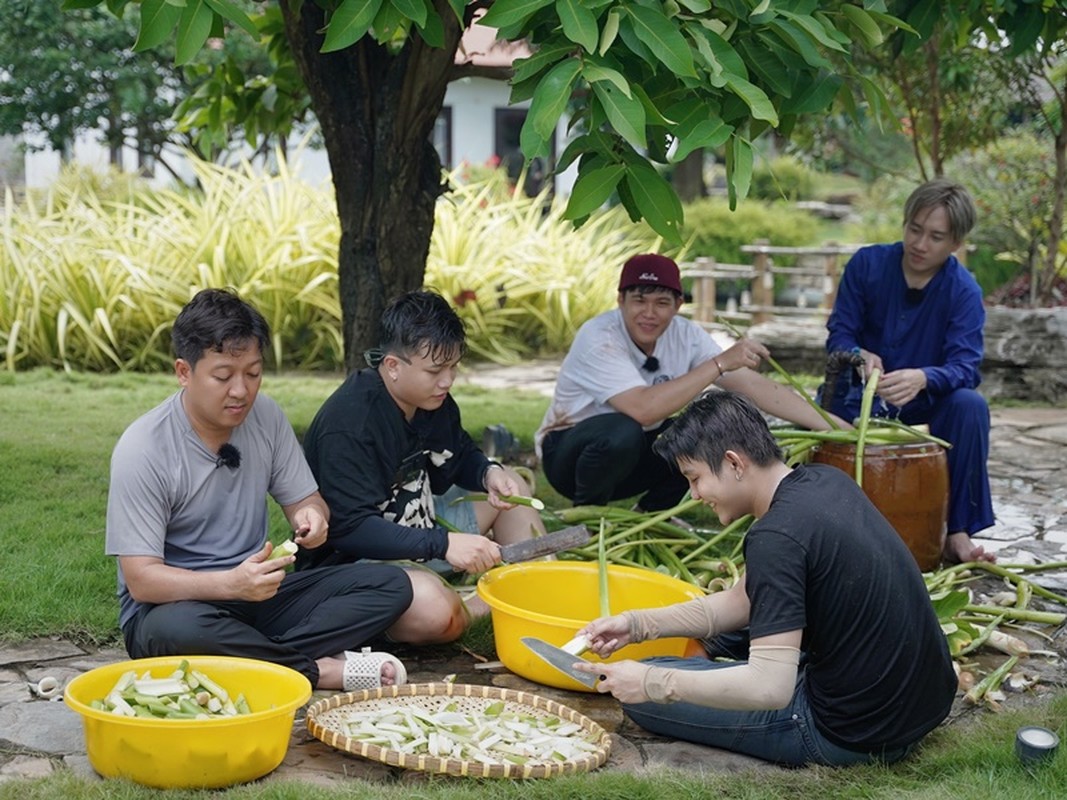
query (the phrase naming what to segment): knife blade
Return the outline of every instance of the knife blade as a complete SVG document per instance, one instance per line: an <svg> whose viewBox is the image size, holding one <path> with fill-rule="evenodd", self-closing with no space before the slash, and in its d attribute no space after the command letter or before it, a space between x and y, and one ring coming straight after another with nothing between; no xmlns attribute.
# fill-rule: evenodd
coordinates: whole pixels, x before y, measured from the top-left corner
<svg viewBox="0 0 1067 800"><path fill-rule="evenodd" d="M551 666L587 687L593 688L598 681L604 679L605 676L582 672L574 668L573 664L579 661L586 660L567 652L536 637L522 637L521 642L540 658Z"/></svg>
<svg viewBox="0 0 1067 800"><path fill-rule="evenodd" d="M515 563L549 555L586 544L591 539L591 532L583 525L576 525L548 534L527 540L500 546L502 562Z"/></svg>

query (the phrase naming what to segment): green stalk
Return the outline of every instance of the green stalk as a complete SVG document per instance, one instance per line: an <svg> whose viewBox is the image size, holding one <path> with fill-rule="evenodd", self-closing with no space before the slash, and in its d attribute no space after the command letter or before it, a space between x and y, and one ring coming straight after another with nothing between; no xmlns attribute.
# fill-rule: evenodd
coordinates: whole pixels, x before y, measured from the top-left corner
<svg viewBox="0 0 1067 800"><path fill-rule="evenodd" d="M861 488L863 484L863 459L872 405L880 374L880 370L875 368L869 377L863 393L861 404L861 412L856 443L855 464L855 480Z"/></svg>
<svg viewBox="0 0 1067 800"><path fill-rule="evenodd" d="M687 563L695 559L725 538L748 526L754 518L750 515L746 515L738 519L728 525L715 535L709 538L702 544L682 557L682 561Z"/></svg>
<svg viewBox="0 0 1067 800"><path fill-rule="evenodd" d="M1067 618L1067 614L1052 612L1044 612L1025 609L999 607L995 606L985 606L973 604L966 604L961 611L984 614L993 617L1000 615L1015 621L1024 621L1050 625L1061 625Z"/></svg>
<svg viewBox="0 0 1067 800"><path fill-rule="evenodd" d="M608 592L608 568L607 564L604 531L604 523L602 519L600 530L598 560L599 593L600 615L602 617L610 616L610 604Z"/></svg>
<svg viewBox="0 0 1067 800"><path fill-rule="evenodd" d="M1018 662L1018 656L1010 656L1003 664L980 681L965 694L965 700L973 704L980 702L988 692L996 690L1001 684L1006 676Z"/></svg>
<svg viewBox="0 0 1067 800"><path fill-rule="evenodd" d="M840 431L840 428L830 415L817 403L810 397L804 387L772 357L768 355L766 359L767 363L792 386L832 429ZM739 339L746 338L742 332L726 320L720 319L718 321L733 335Z"/></svg>
<svg viewBox="0 0 1067 800"><path fill-rule="evenodd" d="M972 640L970 644L960 650L956 655L956 657L962 656L974 651L983 646L992 634L1004 620L1004 615L1000 615L989 623L976 638Z"/></svg>
<svg viewBox="0 0 1067 800"><path fill-rule="evenodd" d="M514 495L499 495L501 501L513 505L520 505L530 507L541 512L545 507L543 501L537 498ZM487 502L490 496L486 493L475 493L452 500L449 504L450 506L465 502Z"/></svg>

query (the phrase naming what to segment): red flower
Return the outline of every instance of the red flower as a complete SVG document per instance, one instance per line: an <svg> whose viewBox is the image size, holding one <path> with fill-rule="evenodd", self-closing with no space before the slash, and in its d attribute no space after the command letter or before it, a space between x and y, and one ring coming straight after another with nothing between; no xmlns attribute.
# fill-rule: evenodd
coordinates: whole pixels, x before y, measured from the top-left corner
<svg viewBox="0 0 1067 800"><path fill-rule="evenodd" d="M475 290L463 289L458 294L453 297L454 306L461 307L465 306L468 302L477 301L477 296Z"/></svg>

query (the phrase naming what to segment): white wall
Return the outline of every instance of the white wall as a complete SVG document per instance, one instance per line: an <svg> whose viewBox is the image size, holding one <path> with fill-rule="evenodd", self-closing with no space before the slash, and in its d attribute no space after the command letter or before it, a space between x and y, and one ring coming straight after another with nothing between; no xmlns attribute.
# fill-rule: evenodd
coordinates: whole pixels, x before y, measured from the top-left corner
<svg viewBox="0 0 1067 800"><path fill-rule="evenodd" d="M452 109L452 166L465 162L478 165L485 164L495 154L494 127L494 111L499 108L508 108L509 86L504 82L487 78L469 77L449 84L444 105ZM330 170L325 151L300 147L300 138L295 136L289 145L292 172L314 185L329 179ZM28 187L41 188L50 184L60 172L60 155L54 151L46 150L25 154L25 182ZM73 147L73 158L79 163L106 171L109 163L108 150L92 135L82 134ZM182 154L176 151L168 154L167 160L187 181L193 174ZM555 181L557 194L568 195L577 171L572 169ZM153 180L163 186L174 180L169 171L157 166ZM123 154L125 170L136 170L136 152L128 147ZM566 127L561 124L557 131L557 154L562 152L565 142L560 134ZM529 106L527 102L516 104L516 108Z"/></svg>

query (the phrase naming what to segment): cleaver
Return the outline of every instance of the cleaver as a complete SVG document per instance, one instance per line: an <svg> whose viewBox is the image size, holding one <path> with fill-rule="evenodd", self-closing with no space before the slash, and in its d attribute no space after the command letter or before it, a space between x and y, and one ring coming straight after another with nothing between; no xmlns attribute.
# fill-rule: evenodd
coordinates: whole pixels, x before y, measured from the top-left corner
<svg viewBox="0 0 1067 800"><path fill-rule="evenodd" d="M520 542L500 546L502 562L515 563L546 556L565 550L581 546L590 541L591 535L588 529L583 525L576 525L551 533Z"/></svg>
<svg viewBox="0 0 1067 800"><path fill-rule="evenodd" d="M563 649L550 644L536 637L522 637L521 642L534 653L551 666L587 687L593 688L604 676L581 672L572 667L574 663L583 659Z"/></svg>

